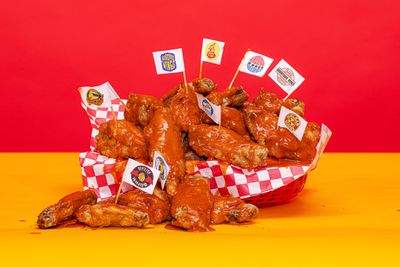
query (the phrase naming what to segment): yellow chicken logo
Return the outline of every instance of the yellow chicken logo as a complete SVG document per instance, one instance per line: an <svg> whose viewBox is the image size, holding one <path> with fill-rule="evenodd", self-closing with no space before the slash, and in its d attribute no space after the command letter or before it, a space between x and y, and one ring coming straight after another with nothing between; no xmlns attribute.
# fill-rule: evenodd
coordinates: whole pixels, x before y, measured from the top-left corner
<svg viewBox="0 0 400 267"><path fill-rule="evenodd" d="M144 182L145 180L145 175L142 171L140 174L139 172L138 179L140 182Z"/></svg>

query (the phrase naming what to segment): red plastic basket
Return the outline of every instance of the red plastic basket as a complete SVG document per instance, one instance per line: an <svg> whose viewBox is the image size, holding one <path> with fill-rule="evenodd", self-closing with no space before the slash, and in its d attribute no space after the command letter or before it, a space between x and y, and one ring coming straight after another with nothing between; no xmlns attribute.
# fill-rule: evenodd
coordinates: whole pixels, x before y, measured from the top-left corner
<svg viewBox="0 0 400 267"><path fill-rule="evenodd" d="M244 200L248 203L254 204L259 207L278 205L283 204L288 202L298 195L303 189L308 175L304 175L287 185L266 193L245 199Z"/></svg>

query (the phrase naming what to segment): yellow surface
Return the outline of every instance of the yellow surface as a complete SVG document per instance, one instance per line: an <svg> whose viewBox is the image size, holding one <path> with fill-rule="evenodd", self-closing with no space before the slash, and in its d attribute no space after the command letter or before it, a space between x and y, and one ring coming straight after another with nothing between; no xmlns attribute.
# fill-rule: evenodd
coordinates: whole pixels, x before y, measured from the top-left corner
<svg viewBox="0 0 400 267"><path fill-rule="evenodd" d="M310 174L305 189L294 201L285 205L261 209L260 214L253 224L244 226L226 225L215 226L216 231L207 233L190 233L166 230L163 225L151 226L144 230L134 229L69 229L39 230L35 228L36 217L43 208L55 202L64 195L81 188L81 179L77 153L1 153L0 158L1 169L0 208L0 266L22 265L27 266L104 266L287 266L338 266L342 265L363 266L400 266L400 154L358 154L330 153L324 154L317 169Z"/></svg>

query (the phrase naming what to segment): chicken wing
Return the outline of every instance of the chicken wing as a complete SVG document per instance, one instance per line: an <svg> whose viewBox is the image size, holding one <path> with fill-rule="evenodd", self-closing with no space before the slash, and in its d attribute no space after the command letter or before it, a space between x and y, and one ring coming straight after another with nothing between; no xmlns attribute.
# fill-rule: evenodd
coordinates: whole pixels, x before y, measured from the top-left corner
<svg viewBox="0 0 400 267"><path fill-rule="evenodd" d="M128 95L128 99L125 110L124 115L125 120L126 120L142 127L145 127L150 121L155 111L162 106L162 102L154 97L145 95L139 95L132 93Z"/></svg>
<svg viewBox="0 0 400 267"><path fill-rule="evenodd" d="M192 176L186 176L183 181L178 187L178 192L172 199L171 212L172 220L171 224L189 231L207 231L211 230L210 225L211 212L213 205L213 198L210 189L209 179L200 175L194 175Z"/></svg>
<svg viewBox="0 0 400 267"><path fill-rule="evenodd" d="M142 211L131 207L125 206L120 205L112 203L99 203L95 205L84 205L80 207L76 214L78 221L92 227L106 227L111 226L120 227L118 226L125 227L133 226L136 227L142 227L146 226L149 222L149 215Z"/></svg>
<svg viewBox="0 0 400 267"><path fill-rule="evenodd" d="M258 107L259 107L268 112L273 113L277 115L279 115L280 110L282 105L289 109L290 109L297 113L301 116L304 116L304 110L305 106L303 102L297 99L289 98L285 100L282 100L278 98L276 94L267 92L263 89L260 89L259 95L253 99L253 103Z"/></svg>
<svg viewBox="0 0 400 267"><path fill-rule="evenodd" d="M244 123L242 112L234 108L229 107L225 106L221 106L221 125L243 136L243 135L247 135L249 134ZM201 117L201 121L204 123L209 124L214 124L211 118L204 112L203 112Z"/></svg>
<svg viewBox="0 0 400 267"><path fill-rule="evenodd" d="M147 147L145 139L142 132L131 123L125 120L110 120L105 123L101 124L99 128L99 133L96 137L97 144L97 148L100 154L113 158L123 158L146 159L148 158L147 151Z"/></svg>
<svg viewBox="0 0 400 267"><path fill-rule="evenodd" d="M170 204L166 192L157 187L156 187L152 195L138 189L134 189L125 193L120 196L118 200L118 204L131 207L141 211L149 215L149 220L151 224L157 224L169 219L170 217L169 211L170 209Z"/></svg>
<svg viewBox="0 0 400 267"><path fill-rule="evenodd" d="M278 124L278 116L274 113L267 112L257 107L249 107L244 108L245 120L246 125L250 132L258 143L267 147L269 152L269 155L279 159L288 159L304 161L310 161L315 157L316 151L316 146L320 137L320 126L313 122L308 123L303 137L300 142L288 129L279 127Z"/></svg>
<svg viewBox="0 0 400 267"><path fill-rule="evenodd" d="M209 94L210 93L215 90L216 90L217 86L211 79L207 78L196 78L198 79L194 79L191 83L193 87L195 92L205 95Z"/></svg>
<svg viewBox="0 0 400 267"><path fill-rule="evenodd" d="M214 196L214 205L211 214L211 224L234 223L239 223L248 222L252 220L258 213L258 208L251 204L247 204L241 199L230 196Z"/></svg>
<svg viewBox="0 0 400 267"><path fill-rule="evenodd" d="M235 132L226 128L217 126L211 126L203 124L201 125L191 126L189 133L189 144L198 155L217 159L244 168L253 168L259 166L264 163L267 158L268 152L267 148L258 144L249 141Z"/></svg>
<svg viewBox="0 0 400 267"><path fill-rule="evenodd" d="M38 217L37 224L39 228L44 229L53 227L57 225L66 220L71 219L75 216L76 211L83 205L94 205L97 201L97 196L95 192L91 190L85 190L72 193L64 197L55 204L48 207L41 212Z"/></svg>
<svg viewBox="0 0 400 267"><path fill-rule="evenodd" d="M149 145L150 159L153 160L154 151L157 151L162 154L170 168L170 172L166 181L166 191L171 196L175 195L177 186L179 184L185 173L185 168L184 153L181 135L169 108L161 108L155 112L153 119L144 131L146 139Z"/></svg>
<svg viewBox="0 0 400 267"><path fill-rule="evenodd" d="M180 130L187 132L190 126L200 124L201 111L197 103L197 98L195 93L191 87L185 88L181 87L178 91L172 100L171 104L171 108L175 121L178 126Z"/></svg>
<svg viewBox="0 0 400 267"><path fill-rule="evenodd" d="M220 92L214 91L210 93L207 97L213 104L220 105L235 107L241 107L245 101L249 98L249 96L245 90L240 86L238 87L234 86L234 87L229 88L224 91Z"/></svg>

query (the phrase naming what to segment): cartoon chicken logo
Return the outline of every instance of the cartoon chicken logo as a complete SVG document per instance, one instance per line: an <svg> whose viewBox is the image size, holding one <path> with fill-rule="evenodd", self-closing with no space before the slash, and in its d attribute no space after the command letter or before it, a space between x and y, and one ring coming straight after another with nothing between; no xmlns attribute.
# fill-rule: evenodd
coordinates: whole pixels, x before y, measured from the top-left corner
<svg viewBox="0 0 400 267"><path fill-rule="evenodd" d="M87 96L86 98L89 105L94 105L99 106L103 104L104 100L104 95L99 92L98 90L92 88L87 91Z"/></svg>
<svg viewBox="0 0 400 267"><path fill-rule="evenodd" d="M133 183L137 186L141 188L145 188L152 184L153 182L153 173L148 167L144 166L136 166L131 172L131 179Z"/></svg>
<svg viewBox="0 0 400 267"><path fill-rule="evenodd" d="M284 121L285 126L291 131L295 131L299 128L301 123L299 118L298 117L298 116L293 113L290 113L286 115Z"/></svg>
<svg viewBox="0 0 400 267"><path fill-rule="evenodd" d="M213 59L217 57L216 53L215 52L215 47L216 43L213 43L208 46L207 56L209 59Z"/></svg>

